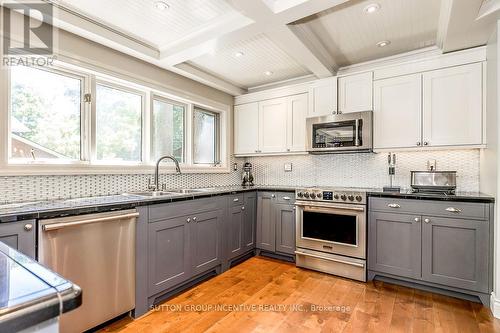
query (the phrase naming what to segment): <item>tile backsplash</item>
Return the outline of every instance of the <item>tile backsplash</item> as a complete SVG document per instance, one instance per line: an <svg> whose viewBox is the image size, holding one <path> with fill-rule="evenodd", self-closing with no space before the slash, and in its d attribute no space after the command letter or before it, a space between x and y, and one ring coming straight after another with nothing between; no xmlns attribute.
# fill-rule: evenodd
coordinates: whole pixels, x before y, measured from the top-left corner
<svg viewBox="0 0 500 333"><path fill-rule="evenodd" d="M238 162L238 171L222 174L201 174L161 175L161 181L167 183L168 188L186 188L239 185L242 164L246 161L252 162L254 169L255 183L261 185L320 186L373 187L381 187L390 183L387 173L387 156L384 152L377 154L349 154L278 156L242 158L232 159L231 163ZM147 180L152 175L148 174L131 175L125 174L110 175L41 176L10 176L0 177L0 203L83 197L117 194L125 192L146 190ZM479 150L464 150L433 151L417 152L398 152L396 174L394 184L406 188L410 186L410 170L426 170L428 159L436 160L438 170L457 170L457 186L459 191L479 191ZM284 172L285 163L292 163L292 171Z"/></svg>

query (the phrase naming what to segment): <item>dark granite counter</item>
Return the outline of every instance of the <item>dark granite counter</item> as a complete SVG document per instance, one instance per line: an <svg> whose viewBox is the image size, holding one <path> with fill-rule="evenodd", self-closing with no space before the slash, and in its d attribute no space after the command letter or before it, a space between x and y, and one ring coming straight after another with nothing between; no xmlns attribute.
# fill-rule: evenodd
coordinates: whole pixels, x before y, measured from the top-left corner
<svg viewBox="0 0 500 333"><path fill-rule="evenodd" d="M28 328L57 317L80 306L82 301L81 289L75 285L37 263L33 260L0 242L0 332L16 332Z"/></svg>
<svg viewBox="0 0 500 333"><path fill-rule="evenodd" d="M59 200L18 203L0 205L0 223L5 222L12 222L33 219L42 219L75 215L133 208L139 206L188 200L199 198L216 196L242 192L259 190L280 191L295 191L295 188L287 186L275 186L268 185L248 187L237 186L206 188L201 192L185 194L178 193L158 196L156 197L146 197L135 194L128 194Z"/></svg>
<svg viewBox="0 0 500 333"><path fill-rule="evenodd" d="M385 192L381 189L373 189L369 191L368 190L367 195L373 197L385 197L407 199L427 200L448 201L491 203L495 202L495 198L489 195L483 193L475 192L457 192L453 195L442 193L415 193L410 190L403 190L400 192Z"/></svg>

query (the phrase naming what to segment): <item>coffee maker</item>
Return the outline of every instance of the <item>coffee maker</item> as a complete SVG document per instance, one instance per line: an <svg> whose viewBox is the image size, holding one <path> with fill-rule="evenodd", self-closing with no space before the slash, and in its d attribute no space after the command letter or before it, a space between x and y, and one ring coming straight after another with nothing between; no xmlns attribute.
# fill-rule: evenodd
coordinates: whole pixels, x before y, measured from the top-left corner
<svg viewBox="0 0 500 333"><path fill-rule="evenodd" d="M252 172L252 164L248 162L246 162L243 167L242 180L242 186L252 186L254 185L253 180L254 182L254 178Z"/></svg>

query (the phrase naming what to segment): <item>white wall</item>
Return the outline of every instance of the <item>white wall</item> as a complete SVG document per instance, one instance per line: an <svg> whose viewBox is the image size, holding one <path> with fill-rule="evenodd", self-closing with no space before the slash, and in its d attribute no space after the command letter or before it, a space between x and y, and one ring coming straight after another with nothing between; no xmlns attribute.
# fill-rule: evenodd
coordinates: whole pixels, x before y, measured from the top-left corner
<svg viewBox="0 0 500 333"><path fill-rule="evenodd" d="M500 319L500 231L497 222L500 211L500 206L498 203L498 194L500 190L498 161L499 145L499 119L498 115L499 109L499 104L498 100L500 84L498 83L500 77L498 59L499 50L498 40L500 25L499 21L489 42L487 48L487 101L486 105L487 143L488 148L481 151L480 164L480 189L481 191L495 196L497 202L495 206L494 241L494 288L491 300L491 305L494 316Z"/></svg>

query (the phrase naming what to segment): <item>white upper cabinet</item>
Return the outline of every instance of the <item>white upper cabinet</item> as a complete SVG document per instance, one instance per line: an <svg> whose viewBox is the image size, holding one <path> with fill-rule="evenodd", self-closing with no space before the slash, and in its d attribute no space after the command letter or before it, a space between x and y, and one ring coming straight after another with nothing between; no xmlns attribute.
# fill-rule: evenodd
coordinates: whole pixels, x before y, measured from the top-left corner
<svg viewBox="0 0 500 333"><path fill-rule="evenodd" d="M427 146L478 145L482 143L482 117L483 113L482 106L482 63L476 63L468 65L454 67L423 73L423 144Z"/></svg>
<svg viewBox="0 0 500 333"><path fill-rule="evenodd" d="M369 111L373 109L372 101L373 91L373 72L367 72L359 74L342 77L338 78L338 113L344 113L365 111Z"/></svg>
<svg viewBox="0 0 500 333"><path fill-rule="evenodd" d="M257 102L234 106L234 146L235 154L242 154L257 153L259 148L259 107Z"/></svg>
<svg viewBox="0 0 500 333"><path fill-rule="evenodd" d="M320 116L333 114L337 112L337 77L333 77L317 80L310 84L309 91L309 108L308 117Z"/></svg>
<svg viewBox="0 0 500 333"><path fill-rule="evenodd" d="M259 153L272 153L285 152L287 148L287 98L284 97L261 102L259 104Z"/></svg>
<svg viewBox="0 0 500 333"><path fill-rule="evenodd" d="M306 120L308 108L308 94L306 93L288 97L287 100L287 151L294 152L302 152L306 151Z"/></svg>
<svg viewBox="0 0 500 333"><path fill-rule="evenodd" d="M416 74L375 81L374 84L374 149L417 147L421 144L421 74Z"/></svg>

